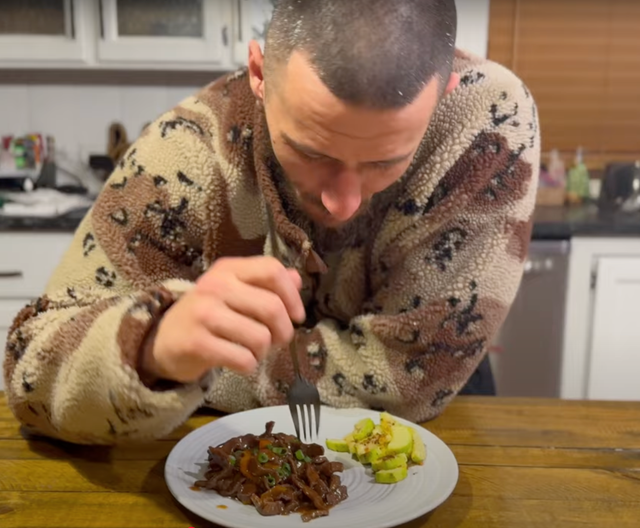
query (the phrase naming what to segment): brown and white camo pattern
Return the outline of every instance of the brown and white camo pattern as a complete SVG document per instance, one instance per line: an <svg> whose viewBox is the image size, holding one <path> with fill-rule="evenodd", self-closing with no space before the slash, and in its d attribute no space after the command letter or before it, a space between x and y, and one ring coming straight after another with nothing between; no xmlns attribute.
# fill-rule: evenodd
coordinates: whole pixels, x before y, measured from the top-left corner
<svg viewBox="0 0 640 528"><path fill-rule="evenodd" d="M458 52L455 64L463 82L441 103L414 162L402 181L380 201L364 236L356 237L340 252L321 251L288 216L289 205L278 191L278 173L261 110L250 90L246 72L240 71L220 79L156 120L131 147L85 219L42 297L18 313L8 338L4 370L10 408L25 426L44 434L74 442L107 444L162 437L177 427L203 404L228 412L283 403L293 372L286 350L275 350L250 379L226 371L192 386L164 383L149 387L140 380L136 368L142 341L161 316L218 257L269 254L273 242L267 238L266 205L274 211L279 241L293 259L300 254L310 326L296 335L304 375L315 382L326 405L380 408L415 421L430 420L442 411L474 371L510 307L520 282L529 240L539 162L539 134L535 103L523 83L500 65Z"/></svg>

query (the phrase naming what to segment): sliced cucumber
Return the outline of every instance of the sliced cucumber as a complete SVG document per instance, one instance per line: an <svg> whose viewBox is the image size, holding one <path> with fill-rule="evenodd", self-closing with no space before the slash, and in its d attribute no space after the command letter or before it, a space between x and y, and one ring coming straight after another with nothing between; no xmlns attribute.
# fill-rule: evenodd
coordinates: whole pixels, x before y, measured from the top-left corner
<svg viewBox="0 0 640 528"><path fill-rule="evenodd" d="M353 433L353 439L356 441L360 441L365 439L370 436L375 426L373 420L369 418L364 419L359 421L355 426Z"/></svg>
<svg viewBox="0 0 640 528"><path fill-rule="evenodd" d="M411 452L411 461L417 464L422 464L426 459L426 447L422 439L417 431L411 428L413 442L413 446Z"/></svg>
<svg viewBox="0 0 640 528"><path fill-rule="evenodd" d="M342 439L327 439L326 442L327 448L333 451L340 452L349 452L349 447L348 442Z"/></svg>
<svg viewBox="0 0 640 528"><path fill-rule="evenodd" d="M386 433L390 432L391 428L397 424L397 423L393 416L386 412L382 412L380 416L380 426Z"/></svg>
<svg viewBox="0 0 640 528"><path fill-rule="evenodd" d="M399 467L406 466L408 462L408 458L406 454L402 453L391 457L386 457L373 462L372 467L373 471L378 471L395 469Z"/></svg>
<svg viewBox="0 0 640 528"><path fill-rule="evenodd" d="M387 452L390 454L411 453L413 441L411 430L404 426L396 425L391 427L391 434L392 438L387 447Z"/></svg>
<svg viewBox="0 0 640 528"><path fill-rule="evenodd" d="M363 457L361 457L361 462L365 464L371 464L375 462L384 456L384 449L380 446L376 445L371 447L365 453Z"/></svg>
<svg viewBox="0 0 640 528"><path fill-rule="evenodd" d="M399 482L405 479L408 474L408 470L406 466L402 466L394 469L377 471L375 474L375 478L376 482L384 484L391 484Z"/></svg>

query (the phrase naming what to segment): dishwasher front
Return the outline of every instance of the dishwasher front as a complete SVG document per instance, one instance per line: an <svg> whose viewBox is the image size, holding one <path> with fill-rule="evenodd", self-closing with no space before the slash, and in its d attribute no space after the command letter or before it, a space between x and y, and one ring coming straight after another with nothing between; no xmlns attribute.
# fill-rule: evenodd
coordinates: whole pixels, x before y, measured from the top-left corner
<svg viewBox="0 0 640 528"><path fill-rule="evenodd" d="M530 245L521 285L506 320L489 350L489 355L498 396L533 397L560 397L560 393L563 335L570 248L570 240L533 240Z"/></svg>

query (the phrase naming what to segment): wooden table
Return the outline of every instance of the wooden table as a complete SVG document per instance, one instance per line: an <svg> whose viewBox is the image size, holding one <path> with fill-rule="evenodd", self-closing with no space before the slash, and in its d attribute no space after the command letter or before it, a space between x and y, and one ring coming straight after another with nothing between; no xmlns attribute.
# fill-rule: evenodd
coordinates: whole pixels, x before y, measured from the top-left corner
<svg viewBox="0 0 640 528"><path fill-rule="evenodd" d="M640 403L611 403L469 397L459 397L439 419L426 426L450 445L460 464L460 478L453 495L439 508L427 516L408 524L405 528L461 527L502 528L640 527ZM213 527L177 504L167 490L163 477L165 458L177 441L190 431L212 420L216 416L196 415L168 439L144 445L109 449L69 445L46 440L24 438L7 407L4 396L0 394L0 526L6 528L126 528L166 528Z"/></svg>

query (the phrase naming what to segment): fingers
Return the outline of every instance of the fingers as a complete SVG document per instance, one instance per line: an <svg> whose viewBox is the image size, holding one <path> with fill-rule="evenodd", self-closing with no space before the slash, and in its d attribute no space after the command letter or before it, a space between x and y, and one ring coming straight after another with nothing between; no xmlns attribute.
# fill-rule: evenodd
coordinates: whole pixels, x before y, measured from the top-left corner
<svg viewBox="0 0 640 528"><path fill-rule="evenodd" d="M268 330L271 344L284 345L290 342L294 335L294 328L289 315L280 297L270 291L246 284L239 283L234 289L235 295L225 300L226 305L232 310L261 323ZM246 326L238 326L239 333L245 331Z"/></svg>
<svg viewBox="0 0 640 528"><path fill-rule="evenodd" d="M302 279L298 271L294 269L288 269L286 270L294 284L297 290L300 291L302 288Z"/></svg>
<svg viewBox="0 0 640 528"><path fill-rule="evenodd" d="M298 322L303 322L305 317L305 310L299 293L299 289L290 272L279 262L275 259L271 258L264 258L259 266L249 268L248 265L246 271L242 269L238 272L238 279L251 285L270 290L278 296L282 301L290 318Z"/></svg>
<svg viewBox="0 0 640 528"><path fill-rule="evenodd" d="M229 267L235 277L241 282L271 291L281 299L290 318L297 322L303 322L305 318L305 310L299 292L302 282L295 270L288 270L276 259L269 257L254 257L250 258L221 260L213 266L212 271L217 267Z"/></svg>
<svg viewBox="0 0 640 528"><path fill-rule="evenodd" d="M256 358L252 352L243 346L211 334L203 330L197 337L199 353L201 365L207 370L220 367L228 368L230 370L245 374L250 374L257 368L258 362Z"/></svg>
<svg viewBox="0 0 640 528"><path fill-rule="evenodd" d="M257 320L244 315L239 311L220 302L210 299L205 299L199 311L199 318L206 329L213 335L224 340L237 344L251 352L258 361L263 360L273 343L281 343L282 336L277 336L274 340L271 329ZM287 317L283 307L282 312ZM291 323L286 319L290 326Z"/></svg>

